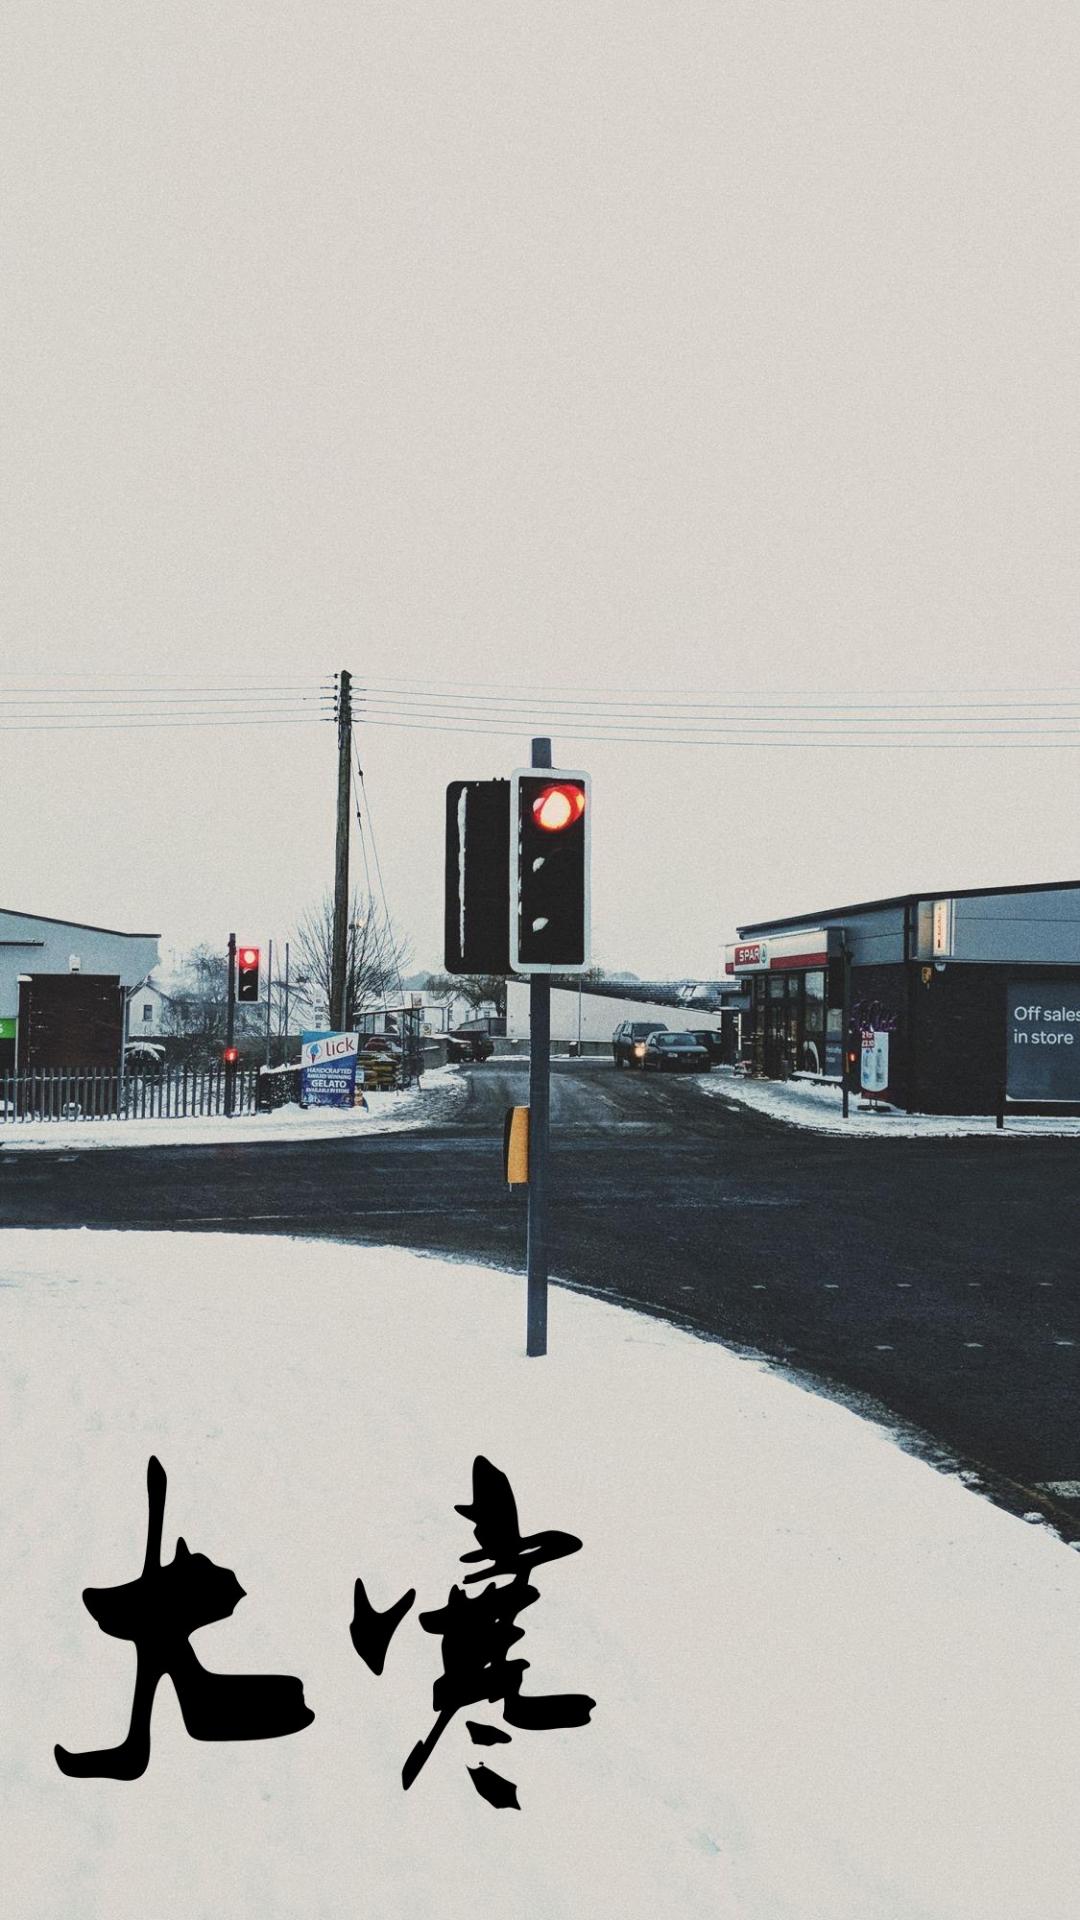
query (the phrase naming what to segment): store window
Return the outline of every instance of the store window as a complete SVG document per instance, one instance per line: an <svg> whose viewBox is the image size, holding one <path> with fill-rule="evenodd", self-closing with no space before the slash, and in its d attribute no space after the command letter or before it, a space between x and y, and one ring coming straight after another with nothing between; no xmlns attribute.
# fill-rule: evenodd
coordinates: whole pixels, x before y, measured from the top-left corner
<svg viewBox="0 0 1080 1920"><path fill-rule="evenodd" d="M800 1049L800 1063L803 1070L815 1073L825 1073L826 1049L825 1045L826 1025L826 976L824 970L810 970L803 977L803 998Z"/></svg>

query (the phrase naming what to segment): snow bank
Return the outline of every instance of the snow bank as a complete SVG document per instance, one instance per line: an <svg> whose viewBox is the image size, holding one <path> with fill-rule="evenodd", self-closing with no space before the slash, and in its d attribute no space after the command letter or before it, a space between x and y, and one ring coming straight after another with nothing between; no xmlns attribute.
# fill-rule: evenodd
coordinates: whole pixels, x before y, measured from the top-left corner
<svg viewBox="0 0 1080 1920"><path fill-rule="evenodd" d="M897 1448L883 1431L752 1363L659 1323L565 1291L552 1297L550 1357L523 1358L523 1284L513 1276L396 1251L245 1237L7 1231L0 1241L3 1780L6 1906L23 1920L485 1920L1063 1920L1075 1911L1074 1846L1080 1777L1080 1561L1050 1534L1016 1520ZM415 1584L419 1608L441 1605L474 1538L460 1514L478 1452L510 1475L524 1532L560 1527L582 1538L583 1551L538 1571L539 1602L523 1617L528 1692L585 1690L598 1704L587 1728L515 1735L509 1747L474 1749L458 1716L408 1794L399 1785L403 1759L430 1727L439 1645L408 1616L378 1681L355 1657L348 1634L356 1575L380 1608ZM248 1597L194 1642L211 1669L301 1675L315 1723L297 1736L260 1743L197 1744L184 1733L170 1682L158 1690L149 1770L133 1784L63 1778L51 1750L111 1744L128 1725L132 1650L100 1633L80 1602L81 1588L134 1579L145 1549L145 1464L154 1452L169 1474L164 1557L177 1537L235 1572ZM518 1782L522 1811L495 1811L477 1796L465 1768L481 1758Z"/></svg>
<svg viewBox="0 0 1080 1920"><path fill-rule="evenodd" d="M696 1082L704 1094L734 1102L784 1122L816 1132L917 1137L957 1137L987 1135L1003 1139L1029 1138L1033 1135L1080 1137L1080 1119L1048 1116L1007 1116L1004 1130L997 1130L995 1116L920 1115L885 1109L869 1110L858 1092L851 1093L849 1119L843 1118L840 1088L795 1080L781 1082L754 1080L721 1067Z"/></svg>
<svg viewBox="0 0 1080 1920"><path fill-rule="evenodd" d="M343 1110L286 1106L264 1114L178 1118L39 1122L6 1122L0 1125L0 1155L11 1150L75 1150L145 1146L247 1144L263 1141L306 1140L392 1132L449 1119L467 1086L457 1067L447 1066L424 1073L421 1087L397 1092L369 1092L367 1109Z"/></svg>

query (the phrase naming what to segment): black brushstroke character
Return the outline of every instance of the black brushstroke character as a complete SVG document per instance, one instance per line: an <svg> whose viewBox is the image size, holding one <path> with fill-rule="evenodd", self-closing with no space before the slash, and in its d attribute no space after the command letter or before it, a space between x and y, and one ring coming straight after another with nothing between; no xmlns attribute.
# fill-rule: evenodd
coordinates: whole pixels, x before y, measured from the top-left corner
<svg viewBox="0 0 1080 1920"><path fill-rule="evenodd" d="M167 1674L173 1682L187 1733L198 1740L239 1740L277 1738L304 1729L315 1717L304 1701L302 1681L291 1676L216 1674L204 1669L188 1643L194 1630L229 1617L245 1593L233 1573L198 1553L192 1554L181 1537L171 1564L161 1565L161 1546L167 1479L159 1460L151 1456L147 1468L148 1532L143 1572L135 1581L112 1588L83 1590L84 1605L105 1633L134 1642L136 1651L135 1689L128 1735L118 1747L74 1754L57 1744L54 1754L61 1771L70 1776L132 1780L144 1774L150 1757L151 1708L159 1681Z"/></svg>
<svg viewBox="0 0 1080 1920"><path fill-rule="evenodd" d="M458 1709L481 1701L502 1702L505 1722L519 1729L563 1728L587 1724L596 1701L580 1693L527 1698L520 1692L528 1660L509 1657L510 1649L524 1635L516 1617L540 1596L526 1576L536 1567L578 1551L583 1543L573 1535L552 1530L521 1538L515 1500L507 1477L481 1455L474 1460L472 1504L455 1509L472 1522L479 1548L462 1556L463 1563L490 1562L453 1587L443 1608L418 1615L423 1629L442 1638L443 1674L432 1689L437 1721L428 1736L414 1747L403 1768L402 1785L408 1790ZM361 1581L357 1582L352 1637L355 1648L375 1673L381 1673L391 1636L416 1597L412 1590L383 1615L372 1609ZM515 1785L483 1763L468 1770L478 1792L494 1806L519 1806ZM489 1745L511 1740L507 1732L470 1719L466 1724L474 1744ZM483 1592L470 1595L465 1588L485 1581Z"/></svg>

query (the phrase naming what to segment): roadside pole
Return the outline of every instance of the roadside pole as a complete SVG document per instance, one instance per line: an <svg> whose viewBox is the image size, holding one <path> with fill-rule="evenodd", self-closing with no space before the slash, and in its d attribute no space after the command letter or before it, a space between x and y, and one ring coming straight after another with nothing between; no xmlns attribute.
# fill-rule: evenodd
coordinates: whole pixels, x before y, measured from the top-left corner
<svg viewBox="0 0 1080 1920"><path fill-rule="evenodd" d="M842 1116L846 1120L849 1116L849 1069L848 1058L851 1011L851 959L846 934L841 933L842 991Z"/></svg>
<svg viewBox="0 0 1080 1920"><path fill-rule="evenodd" d="M265 1063L268 1068L271 1064L271 1019L273 988L273 943L272 938L268 944L267 987L267 1000L265 1046Z"/></svg>
<svg viewBox="0 0 1080 1920"><path fill-rule="evenodd" d="M236 976L236 937L233 931L228 939L228 981L226 1037L226 1053L230 1055L234 1044ZM225 1112L227 1117L231 1117L234 1110L235 1086L235 1069L232 1060L227 1058L225 1064Z"/></svg>
<svg viewBox="0 0 1080 1920"><path fill-rule="evenodd" d="M527 1356L545 1356L547 1349L547 1300L548 1276L547 1229L547 1185L549 1146L550 1078L550 976L544 972L530 975L529 1173L527 1220ZM533 737L531 763L533 767L548 768L552 766L552 749L549 737Z"/></svg>

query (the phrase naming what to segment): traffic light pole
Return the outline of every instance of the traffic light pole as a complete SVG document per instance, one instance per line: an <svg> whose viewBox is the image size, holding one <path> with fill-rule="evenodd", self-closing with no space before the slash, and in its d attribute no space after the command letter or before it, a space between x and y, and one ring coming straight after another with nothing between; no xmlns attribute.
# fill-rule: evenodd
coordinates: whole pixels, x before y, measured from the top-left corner
<svg viewBox="0 0 1080 1920"><path fill-rule="evenodd" d="M527 1230L527 1356L543 1356L547 1350L547 1302L548 1278L547 1227L547 1188L549 1147L550 1077L550 975L532 973L530 980L529 1172ZM531 763L533 767L552 767L552 751L550 738L533 738Z"/></svg>
<svg viewBox="0 0 1080 1920"><path fill-rule="evenodd" d="M228 981L226 1027L226 1052L231 1052L234 1042L236 974L236 937L234 932L229 934L228 947ZM225 1065L225 1112L227 1117L233 1116L235 1095L235 1068L231 1059L227 1059Z"/></svg>
<svg viewBox="0 0 1080 1920"><path fill-rule="evenodd" d="M841 933L842 982L842 1117L847 1119L849 1115L850 1086L849 1059L851 1008L851 957L846 935Z"/></svg>

